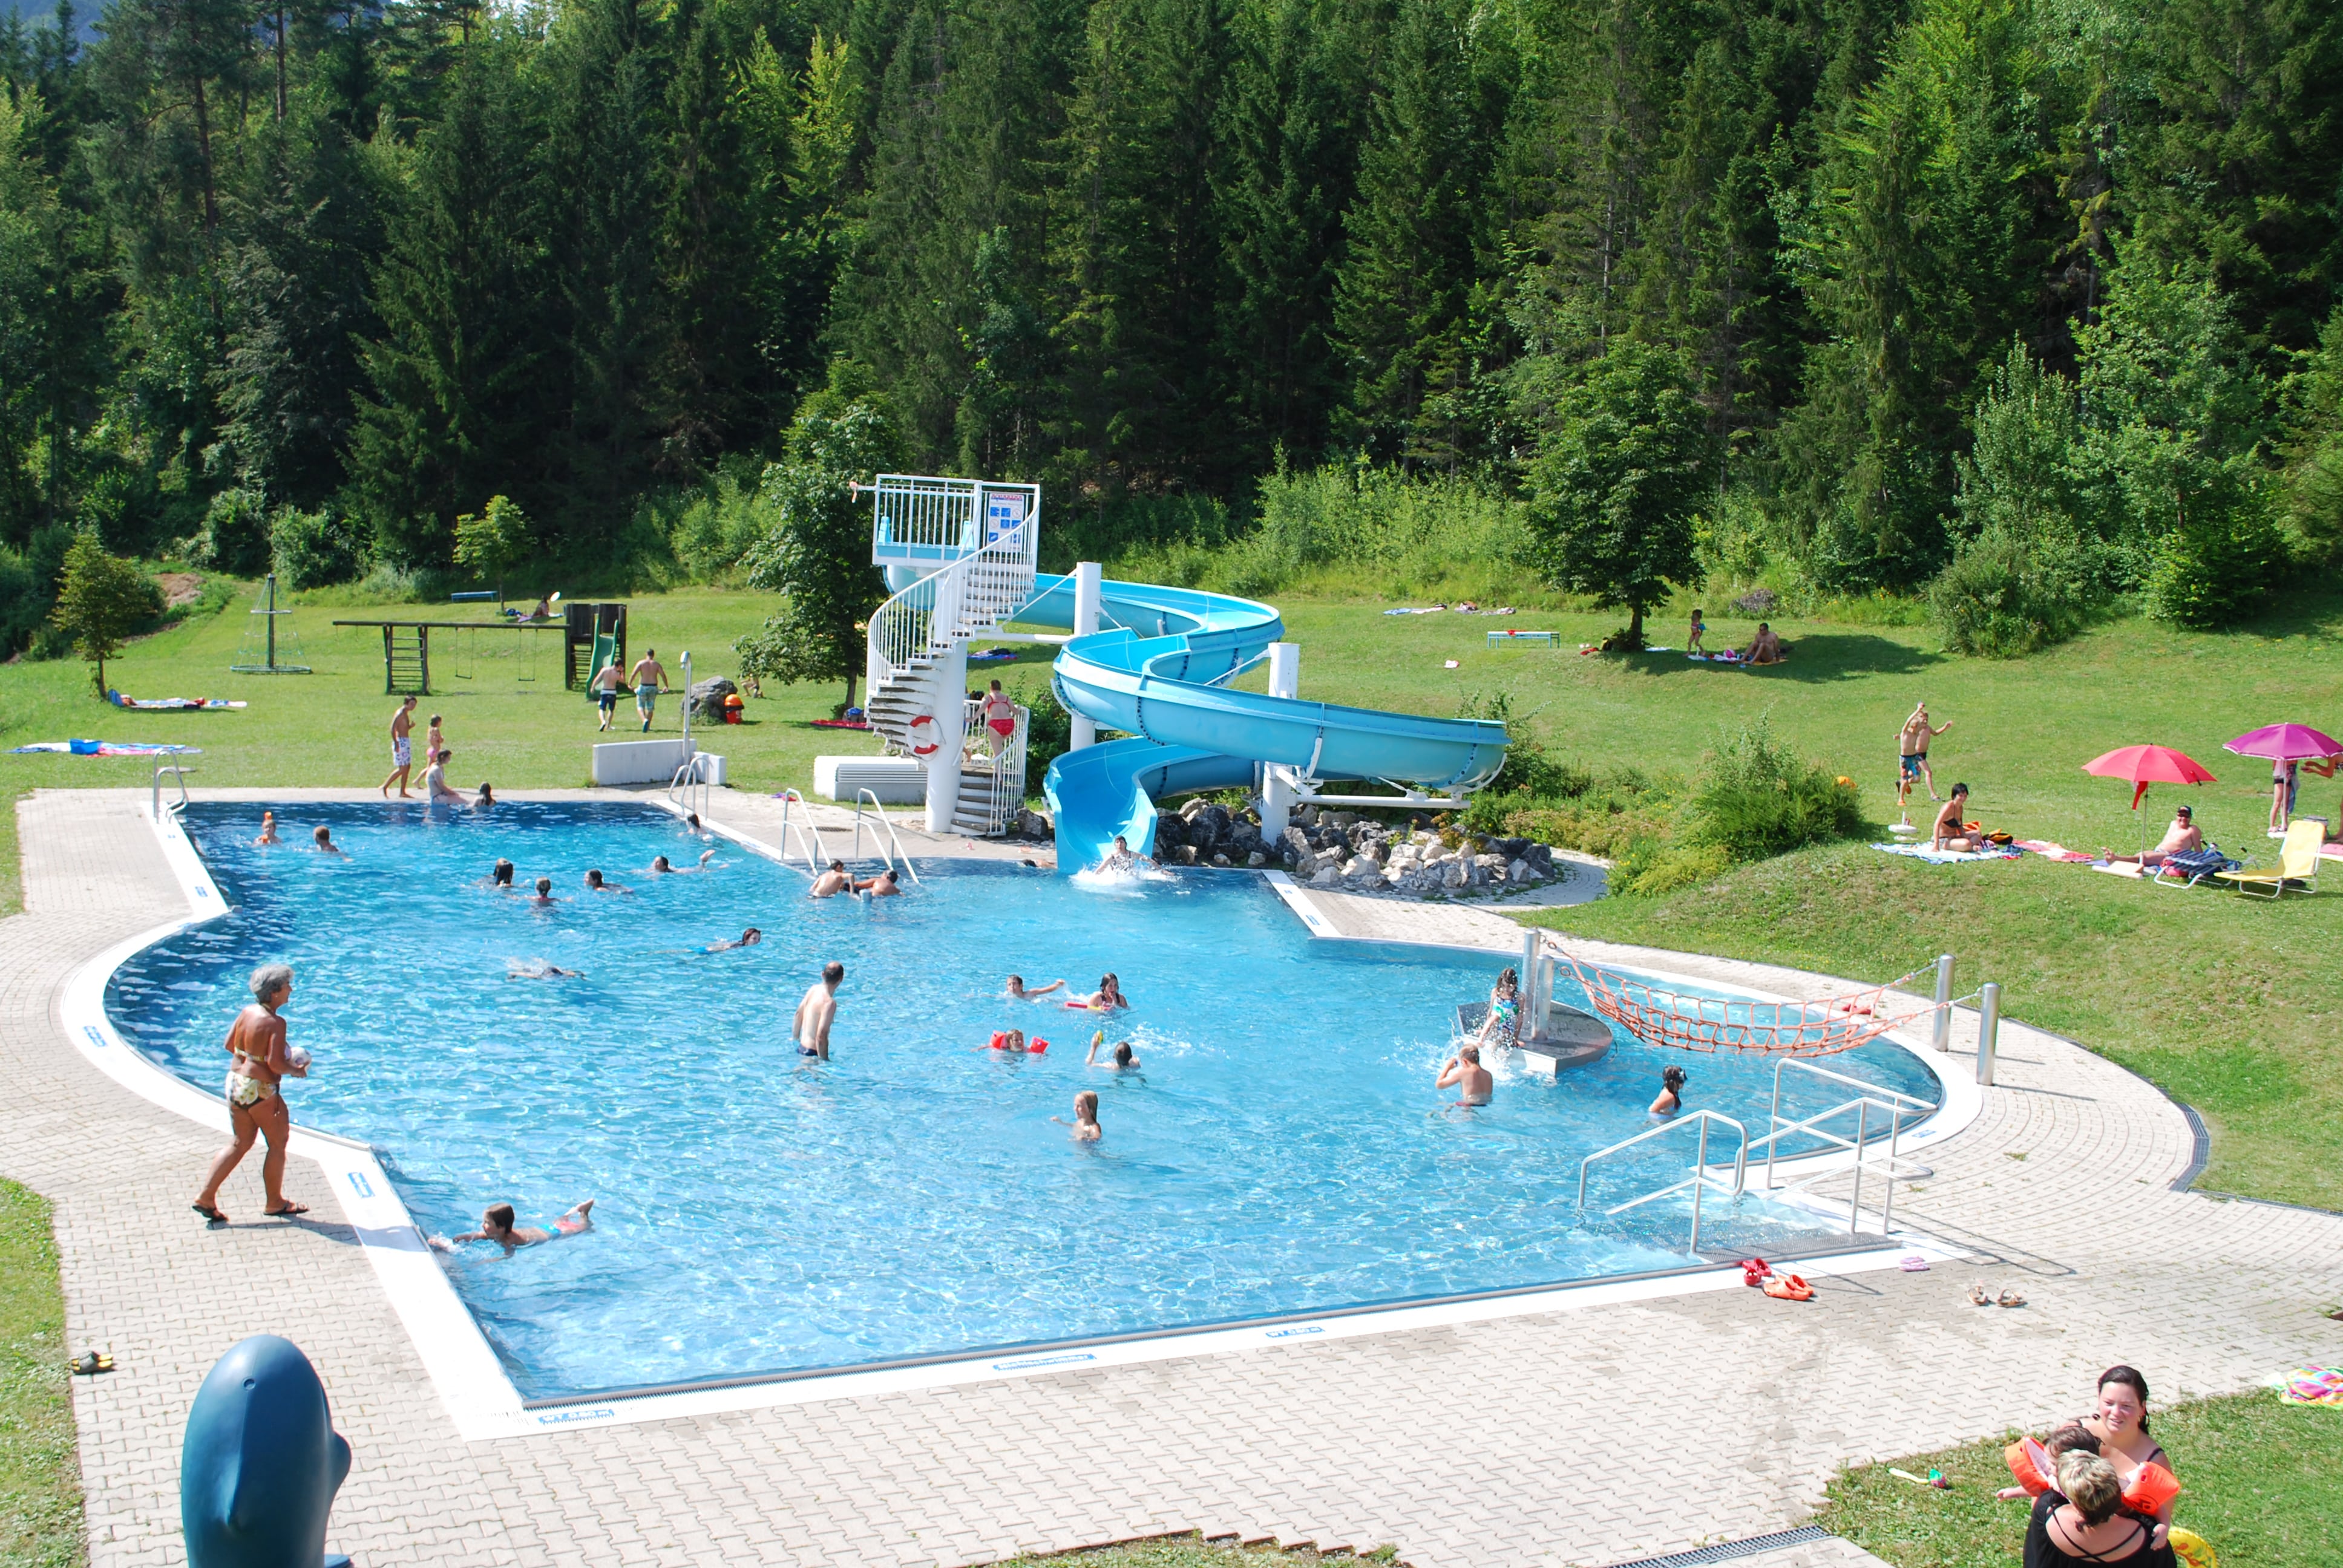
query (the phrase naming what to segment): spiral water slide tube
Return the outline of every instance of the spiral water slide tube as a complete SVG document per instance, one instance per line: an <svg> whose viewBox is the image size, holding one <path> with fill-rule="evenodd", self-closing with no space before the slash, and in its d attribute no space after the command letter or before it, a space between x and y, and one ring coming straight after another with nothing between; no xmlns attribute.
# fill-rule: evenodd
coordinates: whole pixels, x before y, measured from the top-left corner
<svg viewBox="0 0 2343 1568"><path fill-rule="evenodd" d="M1284 628L1276 609L1224 594L1108 580L1101 585L1101 630L1065 642L1053 664L1053 689L1063 706L1127 737L1068 753L1051 765L1044 786L1056 824L1059 867L1071 872L1101 859L1119 835L1138 853L1152 852L1157 798L1207 789L1258 787L1263 764L1289 769L1303 783L1371 779L1441 792L1472 789L1496 775L1508 743L1503 725L1488 720L1432 719L1236 690L1225 684L1260 660ZM1012 618L1019 624L1065 630L1074 627L1074 578L1037 573L1034 598Z"/></svg>

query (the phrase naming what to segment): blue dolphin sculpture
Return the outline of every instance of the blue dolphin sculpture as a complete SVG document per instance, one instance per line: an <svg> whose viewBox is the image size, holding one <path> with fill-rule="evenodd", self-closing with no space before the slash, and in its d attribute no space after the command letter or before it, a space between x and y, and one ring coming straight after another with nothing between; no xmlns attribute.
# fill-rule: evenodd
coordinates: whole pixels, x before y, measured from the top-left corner
<svg viewBox="0 0 2343 1568"><path fill-rule="evenodd" d="M323 1552L328 1516L336 1493L351 1468L351 1447L332 1429L326 1391L305 1354L288 1340L266 1334L248 1337L231 1348L206 1376L192 1404L183 1449L182 1519L189 1568L332 1568L349 1560Z"/></svg>

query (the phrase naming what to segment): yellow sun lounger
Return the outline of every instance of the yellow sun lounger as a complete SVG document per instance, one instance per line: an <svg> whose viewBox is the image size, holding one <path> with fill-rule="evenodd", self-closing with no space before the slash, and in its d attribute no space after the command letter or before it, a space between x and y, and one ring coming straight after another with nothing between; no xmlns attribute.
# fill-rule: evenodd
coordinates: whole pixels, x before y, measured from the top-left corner
<svg viewBox="0 0 2343 1568"><path fill-rule="evenodd" d="M2324 824L2313 819L2293 821L2281 843L2279 866L2276 871L2245 870L2217 874L2217 879L2235 885L2241 895L2279 898L2290 884L2299 884L2300 890L2312 891L2321 859L2320 849L2324 836Z"/></svg>

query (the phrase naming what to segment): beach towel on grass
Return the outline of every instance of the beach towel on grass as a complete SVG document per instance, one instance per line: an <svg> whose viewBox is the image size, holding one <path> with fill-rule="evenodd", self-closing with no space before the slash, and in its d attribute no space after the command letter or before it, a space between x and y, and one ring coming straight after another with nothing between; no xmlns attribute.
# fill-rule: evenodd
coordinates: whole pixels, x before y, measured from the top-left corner
<svg viewBox="0 0 2343 1568"><path fill-rule="evenodd" d="M2020 851L2013 848L1997 848L1987 851L1969 852L1938 850L1923 844L1896 844L1875 843L1871 847L1882 852L1920 859L1931 864L1947 864L1975 861L2014 859L2019 857Z"/></svg>
<svg viewBox="0 0 2343 1568"><path fill-rule="evenodd" d="M2279 1393L2281 1402L2295 1404L2318 1404L2343 1407L2343 1368L2298 1367L2289 1372Z"/></svg>
<svg viewBox="0 0 2343 1568"><path fill-rule="evenodd" d="M2096 856L2070 849L2054 841L2037 840L2017 840L2015 847L2053 860L2068 863L2087 863L2096 859Z"/></svg>
<svg viewBox="0 0 2343 1568"><path fill-rule="evenodd" d="M110 757L140 757L200 753L200 749L192 746L175 744L119 743L85 739L35 743L11 749L11 754L48 753Z"/></svg>

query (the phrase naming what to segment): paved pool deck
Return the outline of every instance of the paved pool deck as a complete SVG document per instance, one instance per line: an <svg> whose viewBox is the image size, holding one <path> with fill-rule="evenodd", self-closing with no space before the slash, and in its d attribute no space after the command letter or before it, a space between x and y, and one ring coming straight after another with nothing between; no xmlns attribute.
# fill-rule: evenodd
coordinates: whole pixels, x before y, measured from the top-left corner
<svg viewBox="0 0 2343 1568"><path fill-rule="evenodd" d="M1608 1564L1795 1526L1838 1467L2048 1422L2083 1407L2098 1368L2119 1360L2141 1366L2162 1401L2255 1386L2295 1363L2343 1362L2343 1325L2320 1315L2343 1297L2343 1216L2176 1191L2196 1152L2186 1116L2154 1088L2069 1041L2005 1023L1998 1081L1968 1129L1926 1151L1933 1176L1898 1189L1897 1220L1966 1253L1921 1274L1875 1271L1820 1279L1815 1302L1791 1305L1735 1287L1609 1304L1555 1303L1529 1315L468 1443L317 1166L296 1158L287 1190L315 1211L306 1222L260 1219L256 1158L223 1196L235 1224L206 1230L186 1208L221 1137L116 1085L65 1036L65 981L96 955L189 910L136 790L43 791L20 803L26 912L0 922L0 1064L13 1086L0 1169L54 1201L72 1348L112 1345L120 1371L74 1384L93 1565L178 1564L177 1456L188 1400L216 1356L251 1332L285 1332L316 1361L357 1458L335 1512L330 1543L365 1564L953 1564L1181 1530L1331 1548L1392 1545L1412 1564ZM1519 928L1485 910L1312 893L1316 912L1343 937L1520 949ZM1831 995L1855 983L1762 966L1584 944L1595 956L1798 997ZM716 792L713 819L760 839L774 829L773 803ZM1769 1568L1865 1561L1830 1542L1743 1560ZM1963 1298L1970 1279L2020 1287L2027 1308L1976 1310ZM1955 1070L1970 1070L1976 1020L1956 1024ZM268 799L373 799L372 791L296 791Z"/></svg>

